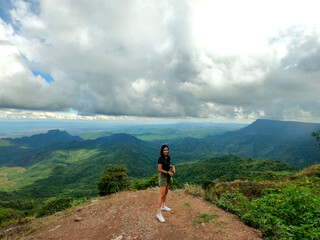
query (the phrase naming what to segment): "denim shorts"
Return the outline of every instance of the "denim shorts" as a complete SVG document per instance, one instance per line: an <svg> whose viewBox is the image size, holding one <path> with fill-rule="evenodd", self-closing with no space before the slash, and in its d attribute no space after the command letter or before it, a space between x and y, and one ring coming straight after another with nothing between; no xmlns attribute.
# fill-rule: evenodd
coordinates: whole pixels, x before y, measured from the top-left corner
<svg viewBox="0 0 320 240"><path fill-rule="evenodd" d="M168 174L160 173L159 178L159 186L161 187L166 186L170 184L172 180L171 176Z"/></svg>

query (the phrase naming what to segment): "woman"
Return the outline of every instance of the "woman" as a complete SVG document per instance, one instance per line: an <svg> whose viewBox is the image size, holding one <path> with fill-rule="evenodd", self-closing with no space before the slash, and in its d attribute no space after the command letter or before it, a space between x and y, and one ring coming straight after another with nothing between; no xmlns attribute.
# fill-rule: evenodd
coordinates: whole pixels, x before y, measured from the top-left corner
<svg viewBox="0 0 320 240"><path fill-rule="evenodd" d="M159 178L160 194L157 203L158 211L156 216L159 221L162 222L166 222L161 213L161 210L167 211L171 211L172 210L165 205L166 197L167 194L170 186L171 178L175 173L175 167L172 165L170 165L170 156L168 155L169 151L169 149L167 145L163 145L161 148L160 152L160 156L158 160L158 170L160 173ZM169 170L172 168L172 171Z"/></svg>

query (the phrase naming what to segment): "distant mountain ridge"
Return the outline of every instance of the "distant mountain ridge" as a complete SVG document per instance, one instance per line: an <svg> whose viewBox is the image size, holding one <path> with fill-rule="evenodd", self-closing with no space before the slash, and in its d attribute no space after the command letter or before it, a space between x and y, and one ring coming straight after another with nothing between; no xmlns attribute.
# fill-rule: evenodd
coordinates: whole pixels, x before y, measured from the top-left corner
<svg viewBox="0 0 320 240"><path fill-rule="evenodd" d="M282 121L263 119L257 119L256 121L246 127L243 128L237 131L242 132L249 134L250 133L262 132L266 135L281 136L288 139L301 137L307 139L309 139L312 132L320 129L320 124L316 123L309 123L289 121Z"/></svg>
<svg viewBox="0 0 320 240"><path fill-rule="evenodd" d="M100 138L95 140L75 141L55 144L24 153L3 163L2 166L11 167L22 167L26 169L19 178L11 181L19 181L11 184L21 185L19 195L26 197L52 197L58 195L63 190L76 197L92 196L97 194L96 182L101 176L107 164L116 165L125 165L127 168L127 174L131 177L147 177L156 172L158 149L154 143L142 141L128 134L115 134L110 136ZM20 181L23 178L28 179L29 184L25 184Z"/></svg>
<svg viewBox="0 0 320 240"><path fill-rule="evenodd" d="M201 172L205 172L207 177L214 178L225 176L228 180L235 176L234 172L230 172L231 167L242 165L237 169L239 177L247 173L254 177L258 170L247 172L245 165L253 163L250 158L261 161L254 165L262 171L269 164L256 159L278 160L299 168L317 163L320 151L315 140L311 135L311 131L316 131L320 124L311 124L273 121L267 120L259 120L242 129L200 139L190 137L182 139L171 140L167 142L155 141L142 141L129 134L122 133L91 140L85 140L72 136L64 131L54 130L47 133L25 138L2 140L13 144L1 144L0 149L0 167L23 167L25 172L5 173L9 177L5 180L11 186L19 186L19 195L29 197L51 197L61 193L61 189L77 197L97 194L97 189L95 183L101 175L106 164L119 165L125 165L129 176L135 178L150 177L157 172L157 160L162 143L167 143L170 148L170 154L173 164L177 165L177 173L181 169L181 178L183 174L183 169L192 176L197 168L199 178ZM242 161L235 157L234 161L225 161L226 158L213 158L231 154L236 155L242 158L249 158L247 162ZM215 164L222 164L221 171L214 171L209 169L217 169ZM279 168L279 163L269 163ZM200 183L204 175L199 179L193 178ZM190 165L182 166L189 162L196 162ZM291 170L286 166L284 170Z"/></svg>
<svg viewBox="0 0 320 240"><path fill-rule="evenodd" d="M170 142L169 145L179 152L193 152L196 154L206 153L216 156L221 156L227 154L233 154L242 157L247 157L281 161L289 164L295 167L300 168L319 163L320 161L319 157L320 151L314 138L311 133L320 129L320 124L312 123L289 122L263 119L259 119L250 125L239 130L227 132L221 135L209 136L199 140L190 138Z"/></svg>
<svg viewBox="0 0 320 240"><path fill-rule="evenodd" d="M172 156L176 163L181 163L196 159L204 159L208 156L222 156L228 154L233 154L242 157L247 157L281 161L289 164L295 167L300 168L319 163L318 155L320 151L315 140L311 135L311 133L320 129L320 124L314 123L307 123L259 119L251 124L239 130L232 131L219 135L209 136L200 139L190 137L168 140L165 143L169 144ZM41 159L38 155L42 155L49 151L43 148L49 148L53 150L63 149L65 150L92 149L107 148L106 144L111 146L117 152L123 144L129 144L137 146L142 152L146 149L154 149L159 148L165 142L159 141L150 142L148 141L143 141L127 133L120 133L98 138L94 140L84 140L79 137L71 135L65 131L55 130L51 130L46 133L34 135L30 137L14 138L5 138L1 140L4 144L0 145L0 166L4 166L6 162L15 159L12 163L24 166L23 162L33 163ZM32 157L22 156L30 153ZM38 148L38 153L34 152ZM28 161L24 160L27 157Z"/></svg>
<svg viewBox="0 0 320 240"><path fill-rule="evenodd" d="M110 136L101 137L97 139L96 140L96 141L101 142L108 142L119 143L123 143L144 142L129 134L125 133L120 133L118 134L114 134Z"/></svg>
<svg viewBox="0 0 320 240"><path fill-rule="evenodd" d="M59 143L64 143L74 141L83 141L82 137L74 136L70 135L69 133L65 131L61 131L57 129L55 130L50 130L46 133L33 135L29 137L13 138L15 139L9 138L4 139L14 144L22 146L26 146L34 148L39 148L47 146L52 144Z"/></svg>
<svg viewBox="0 0 320 240"><path fill-rule="evenodd" d="M54 145L67 143L72 142L79 142L84 140L77 136L73 136L65 131L55 130L50 130L46 133L33 135L29 137L13 138L4 138L1 140L7 142L9 146L2 147L0 145L0 166L11 160L30 153L36 151L34 150L42 149L46 147Z"/></svg>

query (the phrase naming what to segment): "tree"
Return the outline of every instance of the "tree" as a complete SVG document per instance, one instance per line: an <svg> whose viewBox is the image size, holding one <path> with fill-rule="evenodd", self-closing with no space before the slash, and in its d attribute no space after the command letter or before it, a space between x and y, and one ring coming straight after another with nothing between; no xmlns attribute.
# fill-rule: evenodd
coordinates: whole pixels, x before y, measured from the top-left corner
<svg viewBox="0 0 320 240"><path fill-rule="evenodd" d="M122 191L126 189L130 186L130 183L126 173L126 167L124 166L106 165L104 172L100 180L96 183L98 187L100 196L103 196Z"/></svg>
<svg viewBox="0 0 320 240"><path fill-rule="evenodd" d="M317 131L319 132L313 132L312 135L314 137L316 137L316 141L318 141L319 142L319 146L320 148L320 130Z"/></svg>

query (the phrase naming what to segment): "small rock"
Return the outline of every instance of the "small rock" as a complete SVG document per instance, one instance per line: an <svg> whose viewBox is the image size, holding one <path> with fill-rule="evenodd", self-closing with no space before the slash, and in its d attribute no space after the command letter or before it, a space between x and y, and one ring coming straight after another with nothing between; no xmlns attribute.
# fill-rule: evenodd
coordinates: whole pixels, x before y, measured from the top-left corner
<svg viewBox="0 0 320 240"><path fill-rule="evenodd" d="M59 228L61 225L57 225L57 226L49 230L50 231L48 232L53 231Z"/></svg>
<svg viewBox="0 0 320 240"><path fill-rule="evenodd" d="M98 202L100 200L95 199L93 200L90 201L92 202Z"/></svg>
<svg viewBox="0 0 320 240"><path fill-rule="evenodd" d="M12 230L12 228L8 228L6 231L8 232Z"/></svg>
<svg viewBox="0 0 320 240"><path fill-rule="evenodd" d="M123 237L123 235L121 235L116 238L112 240L121 240Z"/></svg>
<svg viewBox="0 0 320 240"><path fill-rule="evenodd" d="M81 217L77 217L73 220L76 221L81 221L83 219Z"/></svg>
<svg viewBox="0 0 320 240"><path fill-rule="evenodd" d="M205 226L207 224L203 223L202 222L202 226Z"/></svg>

